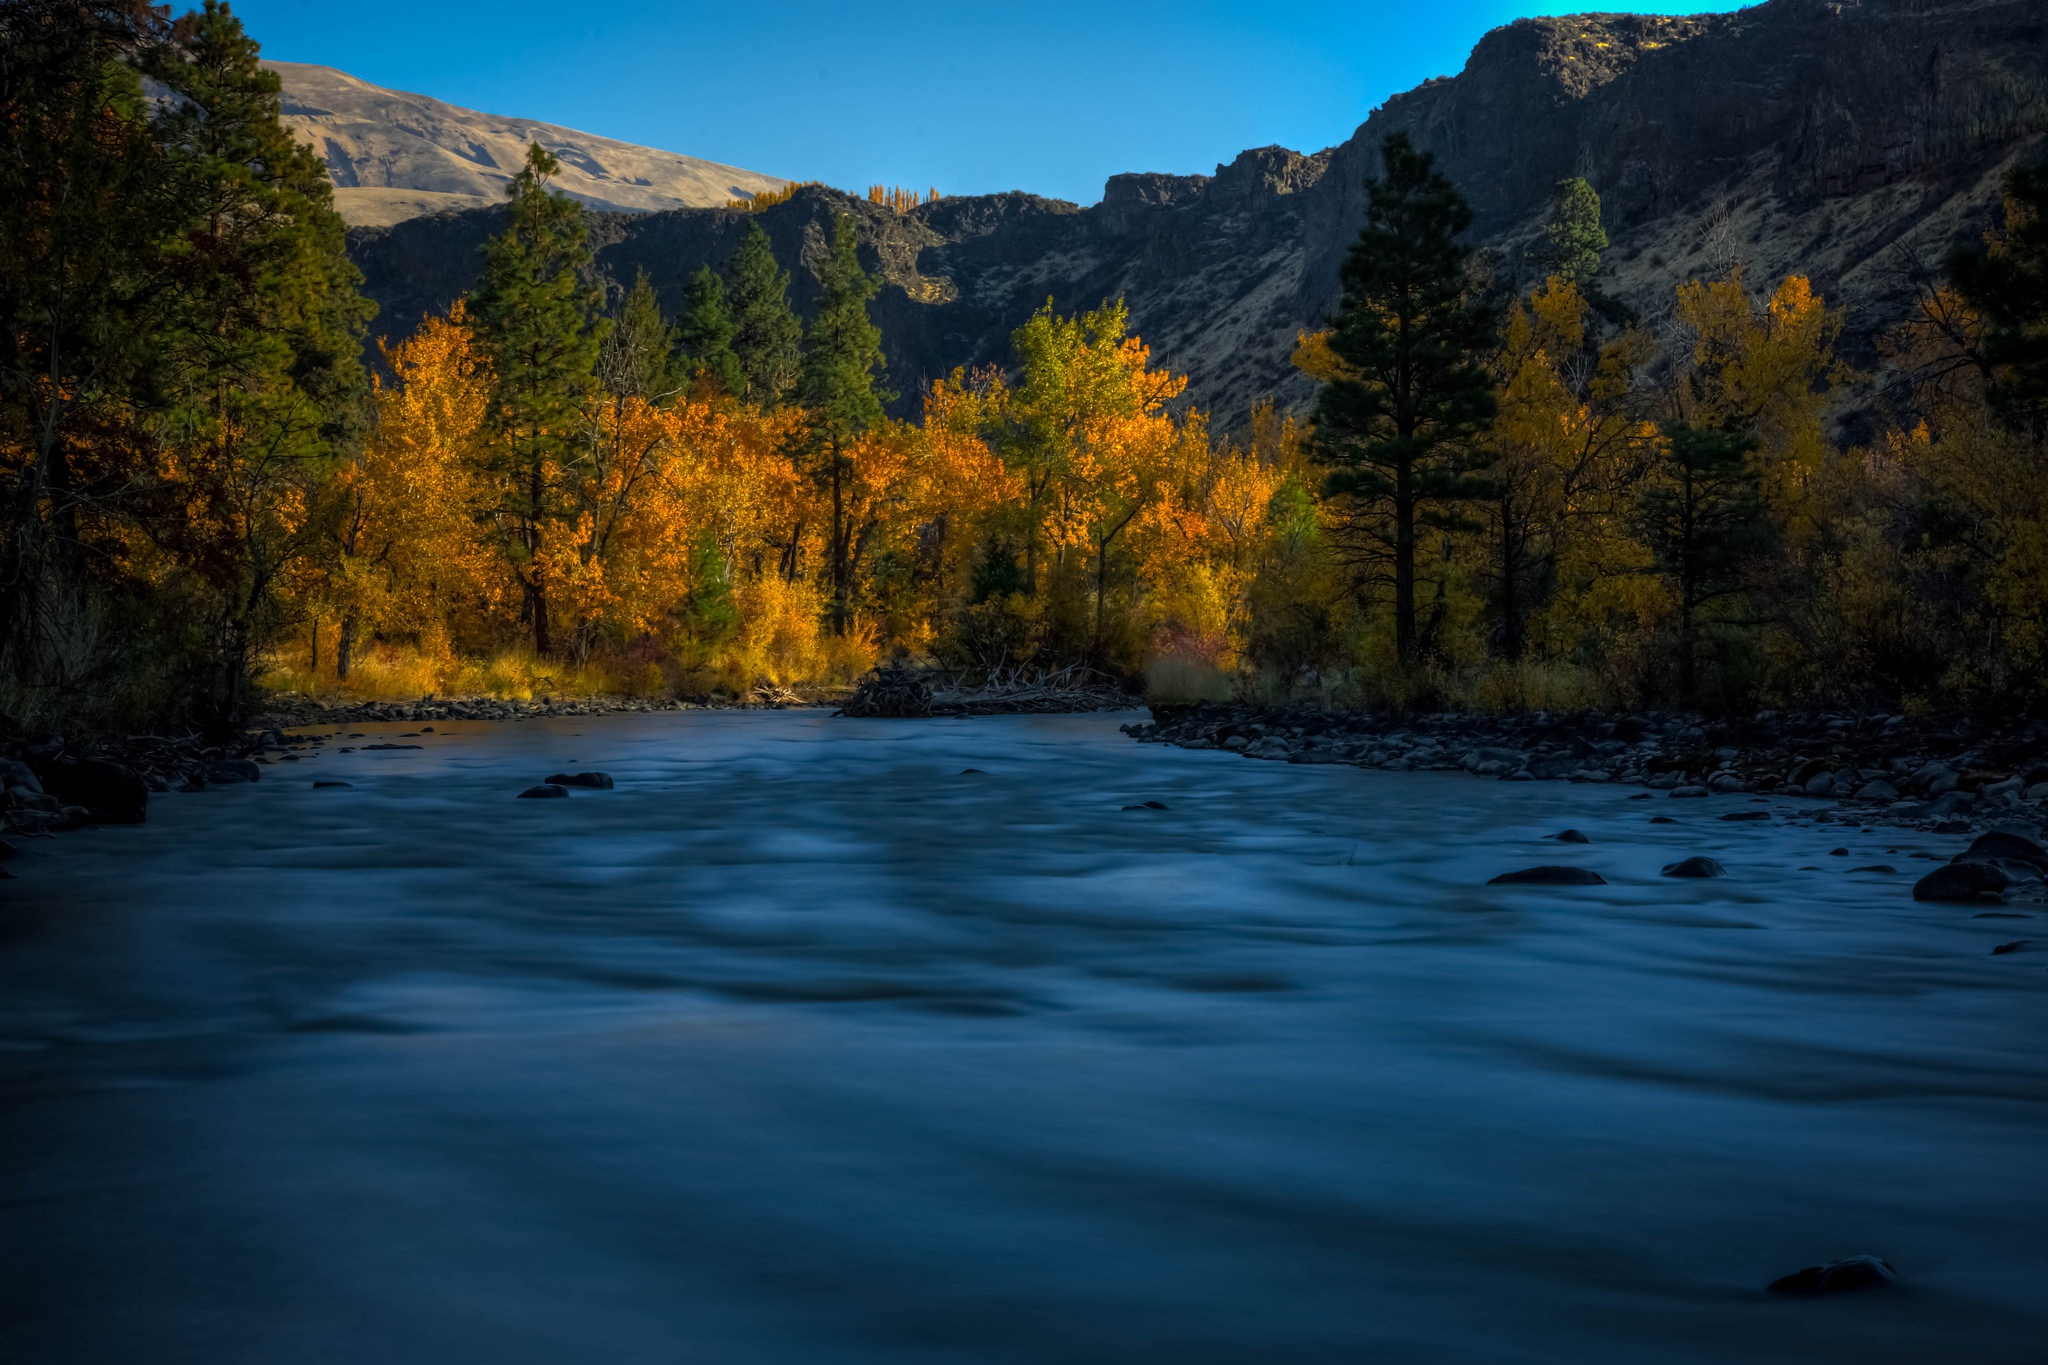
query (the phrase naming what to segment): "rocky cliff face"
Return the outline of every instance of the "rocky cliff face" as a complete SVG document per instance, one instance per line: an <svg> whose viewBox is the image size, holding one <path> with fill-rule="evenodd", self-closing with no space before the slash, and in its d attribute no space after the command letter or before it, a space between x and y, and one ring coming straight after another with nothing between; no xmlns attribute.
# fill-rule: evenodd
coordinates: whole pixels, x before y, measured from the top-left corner
<svg viewBox="0 0 2048 1365"><path fill-rule="evenodd" d="M856 216L867 262L888 280L875 309L905 411L925 384L957 367L1001 361L1009 330L1049 299L1064 312L1124 296L1136 328L1164 362L1190 374L1190 398L1229 426L1267 394L1298 408L1311 392L1287 362L1297 332L1320 325L1337 301L1336 266L1357 232L1382 137L1399 129L1433 152L1476 208L1475 238L1522 279L1556 180L1584 174L1602 194L1611 239L1606 287L1647 322L1657 319L1678 280L1742 265L1753 281L1801 270L1846 311L1851 354L1897 317L1911 292L1901 268L1913 254L1930 262L1983 228L2006 167L2040 151L2048 121L2048 5L2030 0L1775 0L1739 13L1681 18L1601 14L1521 21L1485 35L1462 72L1390 99L1344 144L1309 157L1277 147L1245 151L1211 176L1117 175L1091 208L1019 194L947 200L903 214L812 187L760 217L807 308L832 217ZM497 211L475 211L354 233L352 247L383 310L379 328L400 333L471 286ZM744 214L707 209L590 218L600 273L615 287L645 268L671 309L698 264L724 260L745 228Z"/></svg>

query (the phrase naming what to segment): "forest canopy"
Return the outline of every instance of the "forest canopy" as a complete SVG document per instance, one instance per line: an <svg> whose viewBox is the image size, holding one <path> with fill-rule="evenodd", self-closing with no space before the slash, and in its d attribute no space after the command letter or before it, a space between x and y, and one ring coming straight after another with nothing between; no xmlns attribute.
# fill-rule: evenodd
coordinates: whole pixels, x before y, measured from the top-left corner
<svg viewBox="0 0 2048 1365"><path fill-rule="evenodd" d="M1072 317L1045 306L1016 326L1006 364L934 382L899 421L871 303L884 286L845 217L815 266L821 302L805 319L757 221L729 260L691 278L672 317L644 277L622 289L597 282L579 207L553 188L554 159L533 147L471 295L363 361L366 304L322 165L279 121L279 83L220 0L175 20L130 0L10 0L0 11L0 313L0 709L14 728L240 724L267 688L334 696L595 691L693 698L843 685L890 656L983 676L1089 665L1167 700L1236 695L1357 705L1505 707L2028 704L2048 691L2048 170L2016 172L2000 227L1923 277L1917 313L1887 339L1881 374L1855 375L1835 352L1841 320L1804 276L1753 280L1742 266L1681 282L1659 318L1635 319L1602 293L1600 197L1584 179L1557 186L1548 230L1524 261L1473 252L1465 201L1423 150L1390 138L1329 328L1300 337L1295 363L1321 386L1313 411L1296 419L1267 404L1212 424L1109 299ZM903 209L919 196L875 187L869 198Z"/></svg>

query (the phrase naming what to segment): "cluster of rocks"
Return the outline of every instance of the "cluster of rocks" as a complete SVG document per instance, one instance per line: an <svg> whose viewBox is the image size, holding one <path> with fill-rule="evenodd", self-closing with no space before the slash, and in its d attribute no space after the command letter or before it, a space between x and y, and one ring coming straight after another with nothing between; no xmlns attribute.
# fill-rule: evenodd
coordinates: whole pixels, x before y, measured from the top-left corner
<svg viewBox="0 0 2048 1365"><path fill-rule="evenodd" d="M60 736L36 742L16 741L0 747L0 828L17 835L42 836L97 823L144 823L150 794L258 781L265 764L298 761L323 738L287 736L278 728L248 731L224 744L207 743L201 736L132 735L118 740L71 742Z"/></svg>
<svg viewBox="0 0 2048 1365"><path fill-rule="evenodd" d="M1901 715L1760 712L1743 720L1657 712L1611 716L1546 714L1498 717L1461 714L1393 716L1207 703L1153 708L1154 721L1122 727L1140 740L1234 751L1250 757L1309 763L1345 763L1391 770L1460 770L1508 781L1551 780L1630 783L1684 797L1740 792L1804 797L1852 807L1857 817L1958 832L1991 820L2040 826L2048 815L2048 720L1918 722Z"/></svg>
<svg viewBox="0 0 2048 1365"><path fill-rule="evenodd" d="M487 697L461 698L425 698L412 702L379 701L332 705L296 694L282 694L271 697L264 708L264 719L272 725L313 726L386 722L411 722L451 720L505 720L618 713L642 713L709 709L711 703L624 697L595 697L575 699L504 700Z"/></svg>
<svg viewBox="0 0 2048 1365"><path fill-rule="evenodd" d="M518 799L563 799L569 796L571 788L594 790L611 790L615 788L614 779L606 773L591 771L572 774L557 773L549 776L543 782L518 792Z"/></svg>

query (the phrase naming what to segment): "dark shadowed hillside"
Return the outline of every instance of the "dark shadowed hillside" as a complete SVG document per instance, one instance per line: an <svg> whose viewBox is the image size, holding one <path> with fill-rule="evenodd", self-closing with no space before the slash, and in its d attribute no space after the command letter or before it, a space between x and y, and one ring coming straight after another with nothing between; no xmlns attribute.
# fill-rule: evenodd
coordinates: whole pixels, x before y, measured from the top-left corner
<svg viewBox="0 0 2048 1365"><path fill-rule="evenodd" d="M1610 237L1607 288L1644 319L1655 319L1677 280L1742 264L1756 280L1799 269L1848 313L1848 350L1857 355L1908 296L1900 265L1912 252L1931 260L1981 228L2004 169L2040 145L2048 112L2048 7L2035 0L1776 0L1739 13L1681 18L1600 14L1520 21L1484 36L1461 73L1389 99L1347 142L1309 157L1277 147L1245 151L1211 176L1117 175L1092 208L1018 193L946 200L903 214L814 187L761 216L785 264L818 260L832 215L856 214L867 261L889 281L874 310L905 405L933 377L1000 358L1008 331L1048 298L1065 311L1124 295L1135 327L1165 362L1191 375L1190 396L1229 425L1264 394L1298 406L1310 390L1287 362L1297 332L1318 325L1336 301L1336 266L1359 225L1381 138L1402 129L1437 155L1477 210L1476 236L1519 272L1558 178L1584 174L1602 194ZM378 328L401 333L470 286L497 211L479 210L355 232L352 248L383 311ZM641 215L588 214L600 270L615 287L645 268L671 309L689 272L732 251L746 217L723 209L690 209ZM796 268L798 306L816 289L807 267Z"/></svg>

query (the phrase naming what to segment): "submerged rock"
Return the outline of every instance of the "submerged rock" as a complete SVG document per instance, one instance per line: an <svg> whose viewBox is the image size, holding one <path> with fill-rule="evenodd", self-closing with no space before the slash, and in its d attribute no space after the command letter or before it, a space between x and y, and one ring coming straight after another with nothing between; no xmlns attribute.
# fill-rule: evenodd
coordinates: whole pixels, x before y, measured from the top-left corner
<svg viewBox="0 0 2048 1365"><path fill-rule="evenodd" d="M340 780L317 780L312 783L312 789L347 788L351 788L353 784Z"/></svg>
<svg viewBox="0 0 2048 1365"><path fill-rule="evenodd" d="M1987 898L1998 899L2010 884L2010 879L2002 869L1987 863L1964 862L1949 864L1935 869L1916 883L1912 894L1916 901L1965 903Z"/></svg>
<svg viewBox="0 0 2048 1365"><path fill-rule="evenodd" d="M1588 844L1592 842L1588 836L1575 829L1567 829L1548 837L1559 842L1577 844Z"/></svg>
<svg viewBox="0 0 2048 1365"><path fill-rule="evenodd" d="M1890 1264L1877 1256L1859 1255L1804 1268L1775 1280L1768 1287L1768 1292L1787 1297L1809 1298L1893 1287L1897 1282L1897 1276Z"/></svg>
<svg viewBox="0 0 2048 1365"><path fill-rule="evenodd" d="M597 790L610 790L615 788L614 780L608 774L601 772L584 772L575 774L554 774L545 779L545 784Z"/></svg>
<svg viewBox="0 0 2048 1365"><path fill-rule="evenodd" d="M1956 861L1987 860L2009 860L2028 863L2048 872L2048 849L2024 837L2000 831L1992 831L1978 837Z"/></svg>
<svg viewBox="0 0 2048 1365"><path fill-rule="evenodd" d="M1749 810L1726 813L1718 817L1723 821L1739 822L1767 820L1771 818L1770 812L1761 810Z"/></svg>
<svg viewBox="0 0 2048 1365"><path fill-rule="evenodd" d="M1710 794L1706 786L1686 785L1677 787L1671 790L1670 795L1674 798L1705 798Z"/></svg>
<svg viewBox="0 0 2048 1365"><path fill-rule="evenodd" d="M1489 880L1489 884L1576 885L1606 885L1605 879L1595 872L1587 869L1556 865L1543 865L1501 874Z"/></svg>
<svg viewBox="0 0 2048 1365"><path fill-rule="evenodd" d="M529 788L519 793L517 799L553 799L566 798L569 794L567 787L554 783L543 783Z"/></svg>
<svg viewBox="0 0 2048 1365"><path fill-rule="evenodd" d="M1720 877L1726 875L1726 868L1715 859L1705 856L1695 856L1665 866L1662 870L1662 875L1676 878L1699 879Z"/></svg>

